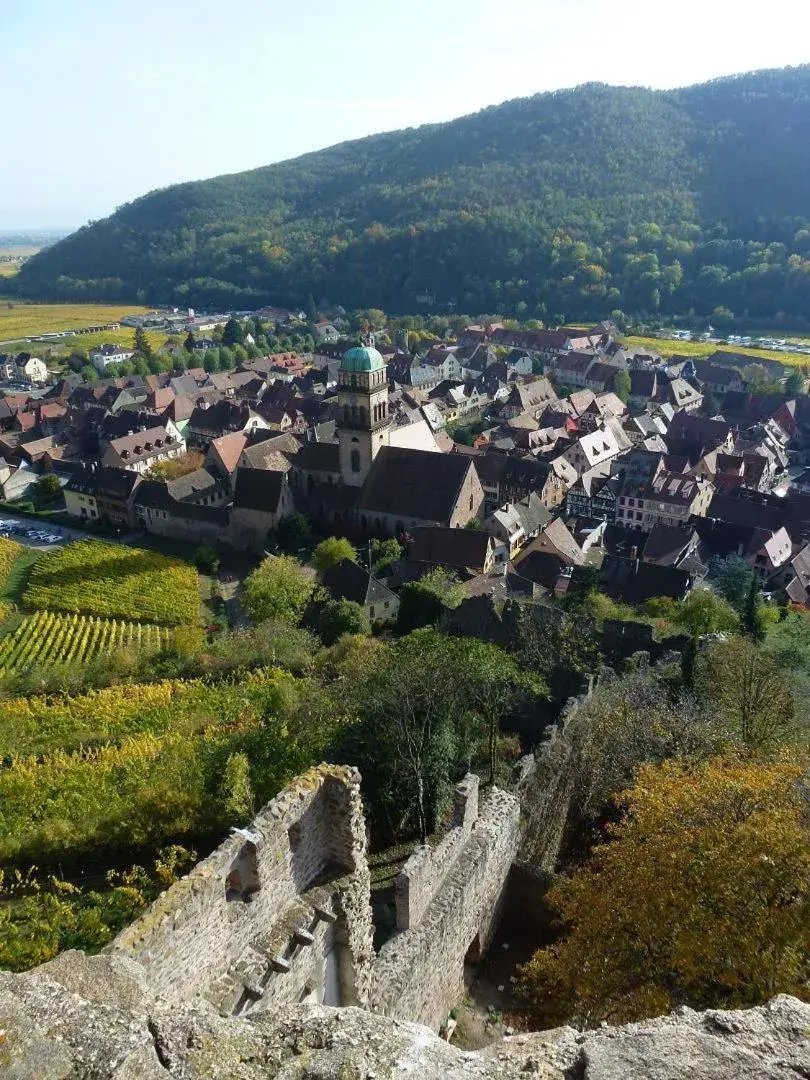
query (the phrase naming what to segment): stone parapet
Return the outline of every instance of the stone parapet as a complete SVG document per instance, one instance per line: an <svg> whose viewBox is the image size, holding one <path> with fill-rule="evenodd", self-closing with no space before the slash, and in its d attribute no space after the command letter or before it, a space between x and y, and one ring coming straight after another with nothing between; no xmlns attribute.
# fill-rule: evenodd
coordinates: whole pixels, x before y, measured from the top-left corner
<svg viewBox="0 0 810 1080"><path fill-rule="evenodd" d="M412 928L419 923L425 911L451 869L463 847L478 816L479 804L478 794L479 778L473 774L467 774L454 792L454 815L453 826L442 840L434 847L423 845L417 848L406 862L397 877L395 884L395 896L397 928L403 930Z"/></svg>
<svg viewBox="0 0 810 1080"><path fill-rule="evenodd" d="M205 995L222 1011L242 1013L277 1000L287 1004L311 993L314 1000L323 1000L328 955L339 974L332 992L341 1003L362 1004L368 992L373 951L365 829L357 769L321 764L296 779L260 811L248 828L238 829L192 871L160 896L142 917L125 930L104 951L138 960L156 993L173 1002ZM320 905L310 899L317 886L323 887Z"/></svg>
<svg viewBox="0 0 810 1080"><path fill-rule="evenodd" d="M413 1020L438 1029L462 993L465 958L470 954L477 959L485 950L496 928L505 884L518 847L520 807L516 797L493 787L482 797L478 818L469 830L459 830L462 842L452 850L452 865L426 905L419 921L408 929L399 931L382 946L374 968L370 1005L373 1010L395 1018Z"/></svg>

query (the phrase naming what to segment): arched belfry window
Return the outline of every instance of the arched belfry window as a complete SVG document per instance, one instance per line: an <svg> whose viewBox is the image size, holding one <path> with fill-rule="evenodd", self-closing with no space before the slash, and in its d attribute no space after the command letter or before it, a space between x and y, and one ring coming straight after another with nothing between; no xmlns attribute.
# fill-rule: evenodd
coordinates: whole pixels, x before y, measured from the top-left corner
<svg viewBox="0 0 810 1080"><path fill-rule="evenodd" d="M360 453L358 449L351 449L350 462L351 471L356 473L360 471Z"/></svg>

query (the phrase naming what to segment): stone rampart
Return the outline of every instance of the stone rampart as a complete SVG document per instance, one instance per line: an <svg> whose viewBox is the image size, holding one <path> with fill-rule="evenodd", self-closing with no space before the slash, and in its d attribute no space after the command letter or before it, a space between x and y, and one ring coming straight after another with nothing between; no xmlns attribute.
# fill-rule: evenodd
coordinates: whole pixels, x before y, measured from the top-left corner
<svg viewBox="0 0 810 1080"><path fill-rule="evenodd" d="M322 765L306 772L263 808L248 828L237 830L206 859L159 897L143 916L120 934L105 951L134 959L144 968L153 991L170 1001L186 1001L201 994L225 1014L310 998L335 1004L363 1004L368 994L372 955L368 868L365 855L365 831L357 769Z"/></svg>
<svg viewBox="0 0 810 1080"><path fill-rule="evenodd" d="M417 848L403 866L395 882L395 893L397 928L403 931L416 926L421 920L429 904L440 888L462 850L478 817L479 777L469 773L457 787L455 793L453 826L442 840L434 847L423 845Z"/></svg>
<svg viewBox="0 0 810 1080"><path fill-rule="evenodd" d="M427 905L418 923L398 932L382 946L374 968L370 1005L373 1010L395 1018L413 1020L438 1029L462 994L465 959L477 960L484 952L496 928L506 880L518 847L520 809L518 799L494 787L481 800L478 818L467 832L460 850L453 849L453 863Z"/></svg>

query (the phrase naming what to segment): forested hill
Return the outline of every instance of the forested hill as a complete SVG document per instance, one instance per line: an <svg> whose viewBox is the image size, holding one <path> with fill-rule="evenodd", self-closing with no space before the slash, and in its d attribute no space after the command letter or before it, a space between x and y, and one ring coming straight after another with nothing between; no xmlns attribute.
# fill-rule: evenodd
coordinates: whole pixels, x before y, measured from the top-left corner
<svg viewBox="0 0 810 1080"><path fill-rule="evenodd" d="M234 308L329 299L351 307L376 306L391 311L418 311L422 294L433 294L437 308L454 299L460 312L494 311L548 320L603 317L609 310L716 313L720 307L751 318L808 317L810 303L810 66L742 75L668 93L595 84L509 102L448 123L369 137L259 169L155 191L69 236L26 262L12 286L31 298L158 302Z"/></svg>

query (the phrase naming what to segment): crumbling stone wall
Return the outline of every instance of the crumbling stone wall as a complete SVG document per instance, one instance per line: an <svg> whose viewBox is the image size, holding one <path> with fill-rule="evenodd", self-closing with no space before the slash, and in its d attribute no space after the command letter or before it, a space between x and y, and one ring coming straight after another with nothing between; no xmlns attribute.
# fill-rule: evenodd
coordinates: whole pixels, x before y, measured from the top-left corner
<svg viewBox="0 0 810 1080"><path fill-rule="evenodd" d="M479 777L469 773L457 787L455 793L453 826L442 840L434 847L423 845L417 848L403 866L395 882L395 894L397 929L406 930L417 925L464 848L479 811Z"/></svg>
<svg viewBox="0 0 810 1080"><path fill-rule="evenodd" d="M477 820L466 829L463 846L452 845L452 865L422 911L419 921L398 932L384 944L376 960L370 1005L373 1010L395 1018L413 1020L438 1029L462 994L465 957L470 954L477 959L485 950L497 926L506 880L518 847L520 806L516 797L494 787L481 800ZM465 812L472 813L472 799L466 799Z"/></svg>
<svg viewBox="0 0 810 1080"><path fill-rule="evenodd" d="M171 1001L188 1001L197 994L209 998L223 1014L242 1013L274 1004L324 999L327 958L331 955L336 974L334 994L341 1004L362 1004L368 997L373 952L365 830L359 787L359 773L353 768L321 765L298 778L260 811L248 829L239 830L154 902L148 911L109 945L108 952L133 958L144 968L154 992Z"/></svg>

